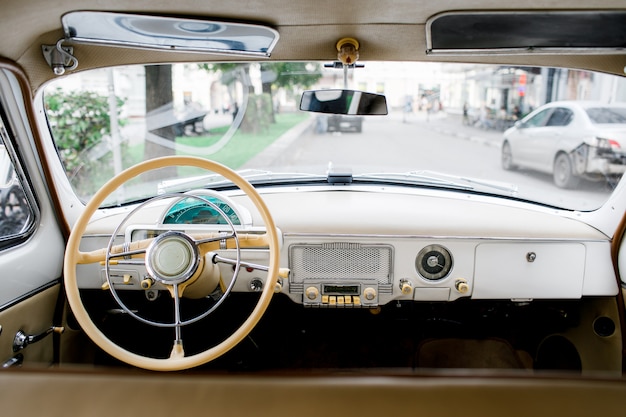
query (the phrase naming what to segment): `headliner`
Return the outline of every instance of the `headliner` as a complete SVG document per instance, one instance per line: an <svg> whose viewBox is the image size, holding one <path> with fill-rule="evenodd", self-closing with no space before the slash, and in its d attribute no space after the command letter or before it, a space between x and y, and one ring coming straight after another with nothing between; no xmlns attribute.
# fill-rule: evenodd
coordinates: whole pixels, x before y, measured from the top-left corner
<svg viewBox="0 0 626 417"><path fill-rule="evenodd" d="M266 24L279 30L280 39L272 55L271 60L334 60L336 56L335 44L341 37L353 37L359 39L361 60L391 60L395 61L418 60L456 61L536 66L549 65L590 69L624 75L626 55L583 55L579 54L495 56L433 57L426 55L426 21L432 16L448 11L516 10L626 10L626 5L623 0L572 0L566 2L553 0L523 1L505 4L498 0L448 0L435 2L430 0L308 0L235 0L228 2L220 0L179 0L175 2L163 0L141 0L130 2L123 0L82 0L79 4L74 0L29 0L9 2L3 5L0 17L3 39L0 45L0 56L16 62L25 69L33 91L54 75L44 60L41 51L41 44L53 44L63 36L60 17L65 13L76 10L94 10L136 12L203 17ZM79 70L107 65L146 62L241 59L221 56L177 53L175 58L168 52L143 51L97 46L80 45L75 47L75 53L80 63Z"/></svg>

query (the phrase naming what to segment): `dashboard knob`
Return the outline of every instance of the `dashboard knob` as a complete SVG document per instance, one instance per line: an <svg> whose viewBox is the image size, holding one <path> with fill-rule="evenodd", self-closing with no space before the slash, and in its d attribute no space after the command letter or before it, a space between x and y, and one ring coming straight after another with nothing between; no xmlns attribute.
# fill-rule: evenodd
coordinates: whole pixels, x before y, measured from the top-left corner
<svg viewBox="0 0 626 417"><path fill-rule="evenodd" d="M468 292L469 290L469 284L463 279L458 279L455 283L455 287L458 292L462 294L464 294Z"/></svg>
<svg viewBox="0 0 626 417"><path fill-rule="evenodd" d="M371 301L375 299L376 297L376 291L374 288L368 287L363 291L363 295L366 300Z"/></svg>
<svg viewBox="0 0 626 417"><path fill-rule="evenodd" d="M151 288L154 282L152 278L148 277L148 278L143 279L140 284L141 288L145 290L147 290Z"/></svg>
<svg viewBox="0 0 626 417"><path fill-rule="evenodd" d="M404 279L400 281L400 288L403 295L410 295L413 291L413 286L409 280Z"/></svg>
<svg viewBox="0 0 626 417"><path fill-rule="evenodd" d="M280 278L276 283L274 287L274 293L281 293L282 291L283 286L282 281Z"/></svg>
<svg viewBox="0 0 626 417"><path fill-rule="evenodd" d="M315 287L308 287L305 292L306 297L310 300L316 300L319 295L319 290Z"/></svg>

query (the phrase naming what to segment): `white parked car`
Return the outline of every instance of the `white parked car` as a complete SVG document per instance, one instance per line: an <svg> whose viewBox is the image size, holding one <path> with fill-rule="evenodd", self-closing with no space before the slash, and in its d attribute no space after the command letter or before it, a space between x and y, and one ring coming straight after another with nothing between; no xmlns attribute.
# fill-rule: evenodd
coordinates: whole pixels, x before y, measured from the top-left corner
<svg viewBox="0 0 626 417"><path fill-rule="evenodd" d="M553 174L554 183L561 188L574 188L582 178L593 180L607 180L613 184L626 170L626 106L622 104L609 104L596 102L574 101L551 102L538 108L505 132L502 147L502 165L504 169L527 168Z"/></svg>

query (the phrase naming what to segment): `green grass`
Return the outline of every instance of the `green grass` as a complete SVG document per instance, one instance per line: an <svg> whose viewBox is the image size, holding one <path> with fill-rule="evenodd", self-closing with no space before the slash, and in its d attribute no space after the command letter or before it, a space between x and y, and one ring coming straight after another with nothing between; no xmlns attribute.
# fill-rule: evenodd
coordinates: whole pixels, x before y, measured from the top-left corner
<svg viewBox="0 0 626 417"><path fill-rule="evenodd" d="M285 113L276 115L276 123L272 124L264 131L258 134L247 134L240 132L236 132L228 143L219 151L211 155L202 155L202 149L215 143L222 138L229 126L220 127L213 129L203 136L188 136L176 138L176 143L198 148L197 152L187 153L187 155L198 156L218 162L233 169L237 169L270 145L288 130L306 119L309 115L302 113ZM87 199L108 180L114 176L112 154L108 153L106 159L95 162L93 166L89 165L72 180L74 187L78 190L79 194ZM133 145L123 147L123 167L127 168L144 160L144 142ZM178 167L178 177L207 174L206 170L190 167ZM129 181L129 185L142 182L141 178L135 178ZM177 155L186 155L178 150Z"/></svg>
<svg viewBox="0 0 626 417"><path fill-rule="evenodd" d="M245 133L238 131L227 145L215 154L209 155L196 154L196 156L205 157L235 169L239 168L249 160L271 144L289 129L306 119L308 116L303 113L276 114L276 123L270 124L268 129L257 134ZM229 126L209 131L210 134L206 136L195 136L181 137L177 138L177 143L201 148L210 146L218 141L227 130ZM203 152L200 148L198 152Z"/></svg>
<svg viewBox="0 0 626 417"><path fill-rule="evenodd" d="M193 155L198 156L215 161L234 169L239 168L270 145L288 130L306 119L308 115L304 113L285 113L276 115L276 123L270 124L268 129L257 134L238 132L234 134L231 140L219 151L211 155L202 155L202 148L210 146L218 141L228 129L228 126L210 131L208 136L195 136L181 137L177 138L177 143L197 147L199 152ZM199 170L192 168L179 169L179 173L183 176L197 174ZM179 151L178 154L184 154Z"/></svg>
<svg viewBox="0 0 626 417"><path fill-rule="evenodd" d="M191 154L178 151L177 155L189 155L201 157L215 161L234 169L238 169L251 159L270 145L288 130L303 121L309 116L304 113L284 113L276 115L276 123L270 124L267 130L256 134L236 132L230 141L219 151L211 155L202 155L202 149L219 141L230 126L218 127L210 130L207 135L177 137L176 143L198 148L198 152ZM124 166L128 167L144 160L144 143L126 147L124 158ZM191 167L178 167L178 175L182 177L187 176L207 174L204 170Z"/></svg>

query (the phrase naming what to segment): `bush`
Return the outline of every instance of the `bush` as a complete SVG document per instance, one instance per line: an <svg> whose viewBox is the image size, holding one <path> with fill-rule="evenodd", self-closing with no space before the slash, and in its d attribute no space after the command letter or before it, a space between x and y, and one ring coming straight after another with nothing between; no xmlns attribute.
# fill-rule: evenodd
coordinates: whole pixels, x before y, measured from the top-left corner
<svg viewBox="0 0 626 417"><path fill-rule="evenodd" d="M59 155L68 176L79 195L91 195L98 188L97 184L102 183L101 178L113 176L110 145L102 140L110 134L110 111L107 97L92 91L68 92L57 89L53 93L45 95L45 104L51 129ZM117 104L118 114L124 103L123 99L117 98ZM120 119L119 124L123 125L124 121Z"/></svg>

